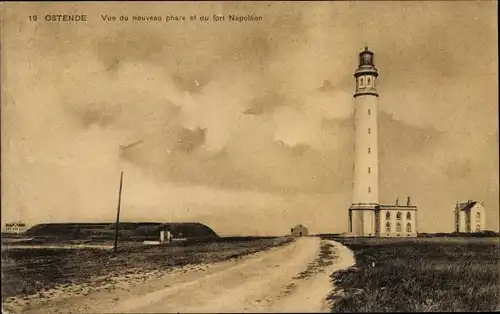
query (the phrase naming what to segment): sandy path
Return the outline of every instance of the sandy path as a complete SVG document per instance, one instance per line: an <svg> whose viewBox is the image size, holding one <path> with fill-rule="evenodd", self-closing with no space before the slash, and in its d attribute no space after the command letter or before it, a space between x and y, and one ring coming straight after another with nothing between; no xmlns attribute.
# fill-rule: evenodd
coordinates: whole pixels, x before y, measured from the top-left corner
<svg viewBox="0 0 500 314"><path fill-rule="evenodd" d="M354 253L345 246L337 242L331 241L325 241L333 246L333 251L336 256L332 261L332 264L320 270L320 272L315 274L310 278L297 282L296 288L291 294L275 303L270 310L273 312L299 312L303 313L308 312L331 312L331 303L327 302L326 298L333 289L333 285L330 276L334 272L345 269L355 265L355 260Z"/></svg>
<svg viewBox="0 0 500 314"><path fill-rule="evenodd" d="M186 267L161 277L133 285L125 283L111 291L97 291L81 297L74 297L56 302L49 302L32 308L25 313L82 313L86 312L115 313L135 312L133 313L213 312L329 312L329 305L324 300L333 288L329 275L337 270L346 268L354 264L354 258L351 251L337 242L320 240L314 237L306 237L286 245L239 259L208 265ZM331 265L312 267L319 259L320 248L328 244L334 257L327 258ZM297 276L311 267L315 269L306 276Z"/></svg>

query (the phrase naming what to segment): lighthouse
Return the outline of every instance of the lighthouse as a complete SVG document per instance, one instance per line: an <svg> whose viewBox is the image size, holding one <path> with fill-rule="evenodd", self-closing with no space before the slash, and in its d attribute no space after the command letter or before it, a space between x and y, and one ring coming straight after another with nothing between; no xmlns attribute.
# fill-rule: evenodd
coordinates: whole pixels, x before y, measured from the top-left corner
<svg viewBox="0 0 500 314"><path fill-rule="evenodd" d="M378 71L374 63L374 54L366 47L359 55L359 64L354 74L356 85L354 96L355 109L354 114L354 153L353 176L352 203L349 209L349 232L355 236L398 237L414 237L418 236L417 223L417 206L412 203L409 195L406 204L399 204L399 197L393 205L384 205L379 203L378 130L378 92L376 83L378 76Z"/></svg>
<svg viewBox="0 0 500 314"><path fill-rule="evenodd" d="M359 65L354 74L356 85L354 96L355 107L354 114L354 155L353 174L352 203L349 209L349 232L353 233L358 236L375 236L376 224L376 212L379 207L379 180L378 157L378 92L376 83L378 76L378 71L374 63L374 54L366 47L359 55Z"/></svg>

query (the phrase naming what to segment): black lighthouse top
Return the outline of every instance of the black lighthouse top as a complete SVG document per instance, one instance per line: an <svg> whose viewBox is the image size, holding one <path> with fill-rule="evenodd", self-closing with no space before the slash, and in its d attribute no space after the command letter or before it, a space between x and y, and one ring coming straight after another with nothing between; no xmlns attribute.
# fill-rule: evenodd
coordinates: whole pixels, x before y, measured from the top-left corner
<svg viewBox="0 0 500 314"><path fill-rule="evenodd" d="M373 52L369 50L367 46L365 46L365 50L360 53L359 54L359 64L358 68L355 72L354 76L357 77L363 75L374 75L376 78L378 75L378 71L375 67L374 62L374 54Z"/></svg>
<svg viewBox="0 0 500 314"><path fill-rule="evenodd" d="M359 55L360 57L359 66L374 66L373 59L374 53L370 51L369 51L367 46L365 46L365 49Z"/></svg>
<svg viewBox="0 0 500 314"><path fill-rule="evenodd" d="M364 95L369 95L378 96L378 92L376 86L376 81L379 74L377 69L374 64L374 53L369 50L366 45L365 50L359 53L359 64L358 68L354 71L354 76L356 79L356 90L353 97Z"/></svg>

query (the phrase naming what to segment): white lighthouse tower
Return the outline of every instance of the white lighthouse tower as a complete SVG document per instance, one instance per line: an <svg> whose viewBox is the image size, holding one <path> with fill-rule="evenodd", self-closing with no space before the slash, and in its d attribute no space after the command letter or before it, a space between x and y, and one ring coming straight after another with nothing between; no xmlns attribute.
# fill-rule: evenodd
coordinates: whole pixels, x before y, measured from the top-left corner
<svg viewBox="0 0 500 314"><path fill-rule="evenodd" d="M352 204L349 210L349 232L353 233L358 236L375 236L376 228L376 212L379 207L379 181L378 158L378 92L376 86L376 82L378 75L378 71L375 67L374 62L374 54L366 48L359 55L359 65L354 74L356 81L356 89L354 95L355 102L354 121L354 154Z"/></svg>

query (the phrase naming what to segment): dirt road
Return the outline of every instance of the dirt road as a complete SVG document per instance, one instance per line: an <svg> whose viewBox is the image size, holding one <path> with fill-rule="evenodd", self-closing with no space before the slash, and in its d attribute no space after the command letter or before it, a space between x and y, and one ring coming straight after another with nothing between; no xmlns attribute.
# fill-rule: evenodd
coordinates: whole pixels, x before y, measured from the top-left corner
<svg viewBox="0 0 500 314"><path fill-rule="evenodd" d="M333 288L329 275L334 271L346 268L354 264L353 252L337 242L323 240L313 237L306 237L286 245L239 259L227 261L215 264L186 267L165 276L139 283L131 284L126 282L112 290L95 292L82 296L42 304L27 310L27 313L58 313L79 312L122 313L133 312L137 313L168 312L329 312L329 305L324 300Z"/></svg>

